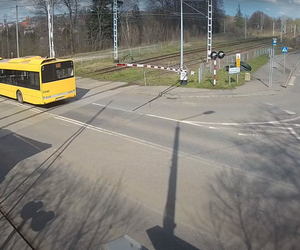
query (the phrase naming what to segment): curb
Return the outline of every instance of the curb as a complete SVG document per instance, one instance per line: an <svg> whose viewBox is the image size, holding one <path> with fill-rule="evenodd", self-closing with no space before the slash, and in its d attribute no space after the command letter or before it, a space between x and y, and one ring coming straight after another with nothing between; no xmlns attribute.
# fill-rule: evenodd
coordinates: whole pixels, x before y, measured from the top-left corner
<svg viewBox="0 0 300 250"><path fill-rule="evenodd" d="M184 96L180 95L164 94L163 96L170 99L174 99L184 98L224 98L241 98L246 97L265 96L271 96L276 95L280 93L285 90L290 79L295 70L299 65L300 63L300 58L297 63L293 69L290 69L290 73L289 76L288 76L283 88L279 90L269 90L274 92L272 93L253 94L240 94L222 95L188 95Z"/></svg>
<svg viewBox="0 0 300 250"><path fill-rule="evenodd" d="M186 94L182 95L178 94L172 94L159 92L157 93L132 93L135 94L140 94L152 96L162 96L168 99L192 98L242 98L246 97L267 96L271 96L276 95L280 93L286 89L291 77L295 70L299 65L300 63L300 59L299 59L295 66L291 69L289 74L285 82L282 83L282 88L278 90L270 89L266 91L270 91L270 93L265 93L235 94L226 94L222 95L218 94L196 95L198 94ZM295 52L291 54L296 54L296 52Z"/></svg>
<svg viewBox="0 0 300 250"><path fill-rule="evenodd" d="M164 94L163 96L167 98L167 99L171 99L188 98L240 98L247 97L264 96L270 96L278 94L280 92L275 92L273 93L252 94L241 94L223 95L185 95L187 96L180 95ZM280 91L282 91L281 89Z"/></svg>
<svg viewBox="0 0 300 250"><path fill-rule="evenodd" d="M291 77L295 70L299 65L300 61L300 59L299 59L296 65L291 71L284 86L285 86L285 90L287 87L287 85Z"/></svg>

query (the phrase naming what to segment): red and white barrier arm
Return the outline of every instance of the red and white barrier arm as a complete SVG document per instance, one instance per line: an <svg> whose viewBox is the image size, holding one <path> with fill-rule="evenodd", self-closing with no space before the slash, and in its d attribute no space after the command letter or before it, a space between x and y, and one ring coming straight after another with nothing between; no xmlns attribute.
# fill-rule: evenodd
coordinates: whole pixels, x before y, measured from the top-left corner
<svg viewBox="0 0 300 250"><path fill-rule="evenodd" d="M117 66L124 67L132 67L147 68L158 69L170 71L175 72L179 72L179 69L172 68L168 67L163 67L150 65L138 64L117 64Z"/></svg>

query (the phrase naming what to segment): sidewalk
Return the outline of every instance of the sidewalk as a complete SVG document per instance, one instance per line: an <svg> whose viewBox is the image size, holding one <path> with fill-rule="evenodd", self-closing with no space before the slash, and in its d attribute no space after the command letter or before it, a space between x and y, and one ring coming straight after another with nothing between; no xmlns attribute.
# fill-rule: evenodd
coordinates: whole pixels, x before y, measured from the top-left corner
<svg viewBox="0 0 300 250"><path fill-rule="evenodd" d="M238 97L255 96L274 95L280 92L285 89L288 83L291 74L294 70L298 64L298 55L290 54L286 59L286 71L284 75L283 59L283 55L279 55L275 56L273 67L273 86L269 88L269 70L270 64L269 62L263 66L257 71L251 75L251 80L243 85L231 90L205 89L191 88L181 87L155 86L140 86L135 88L130 91L130 93L139 94L151 95L155 96L160 95L164 96L168 98L201 98L224 97Z"/></svg>

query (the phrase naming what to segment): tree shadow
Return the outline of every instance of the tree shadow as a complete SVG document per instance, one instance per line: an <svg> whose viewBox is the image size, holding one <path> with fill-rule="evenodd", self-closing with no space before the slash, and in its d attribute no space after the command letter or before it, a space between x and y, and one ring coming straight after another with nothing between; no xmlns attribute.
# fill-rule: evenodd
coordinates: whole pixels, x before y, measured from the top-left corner
<svg viewBox="0 0 300 250"><path fill-rule="evenodd" d="M48 157L42 163L28 159L24 160L18 164L19 171L10 172L10 178L5 179L1 185L1 212L7 220L0 219L0 246L6 249L20 249L20 244L26 239L33 249L97 249L117 235L123 235L129 232L135 232L139 219L138 213L139 205L128 201L122 193L121 180L114 181L103 178L93 179L88 173L86 177L78 174L67 164L68 160L62 154L70 145L84 130L106 107L104 107L95 114L85 125L81 127ZM47 210L38 210L42 204L47 204ZM24 237L16 238L14 230ZM11 221L9 225L6 220ZM14 229L10 229L13 224Z"/></svg>
<svg viewBox="0 0 300 250"><path fill-rule="evenodd" d="M24 206L21 211L20 215L23 220L19 226L17 227L12 223L8 217L4 214L5 219L9 222L13 229L12 231L0 247L0 250L5 250L8 245L15 235L15 234L19 234L21 238L25 241L27 245L34 249L30 242L25 238L21 232L21 230L28 220L31 220L30 227L33 231L38 232L44 229L48 223L54 219L56 214L52 211L45 212L43 209L44 204L40 201L31 201L24 205Z"/></svg>
<svg viewBox="0 0 300 250"><path fill-rule="evenodd" d="M239 148L245 158L242 166L225 167L220 172L207 182L210 190L209 207L209 222L199 214L197 223L199 227L210 226L223 249L245 249L249 250L256 249L276 250L283 249L287 250L298 249L300 244L300 170L299 140L294 133L289 133L295 126L291 123L281 123L279 115L271 110L266 111L260 110L261 117L269 116L278 123L255 124L243 121L244 126L238 127L237 131L255 136L249 139L249 146ZM240 144L239 140L235 140L236 145ZM260 117L256 121L261 121Z"/></svg>
<svg viewBox="0 0 300 250"><path fill-rule="evenodd" d="M0 246L4 249L17 249L20 244L26 239L33 249L99 249L99 247L111 240L117 235L122 235L135 232L135 225L139 224L140 219L138 215L139 205L130 203L127 200L122 194L121 179L114 183L103 178L91 181L90 177L80 176L77 173L70 171L70 166L66 165L64 157L60 157L47 172L47 175L43 175L31 190L7 213L6 207L2 207L8 218L16 229L11 230L11 225L7 225L0 219ZM16 179L25 178L24 173L18 172L15 177ZM31 162L24 162L22 167L26 168ZM13 237L18 231L23 237ZM43 204L48 204L44 210ZM14 183L7 183L7 185L14 185Z"/></svg>

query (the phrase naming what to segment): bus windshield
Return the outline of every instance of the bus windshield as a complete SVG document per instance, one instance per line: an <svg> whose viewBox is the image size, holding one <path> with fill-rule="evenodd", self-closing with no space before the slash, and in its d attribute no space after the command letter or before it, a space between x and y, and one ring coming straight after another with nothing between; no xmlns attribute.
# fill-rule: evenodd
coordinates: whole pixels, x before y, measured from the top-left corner
<svg viewBox="0 0 300 250"><path fill-rule="evenodd" d="M42 78L42 83L46 83L56 81L65 79L69 78L74 77L73 61L65 61L63 62L56 63L44 65L43 64L41 72Z"/></svg>

